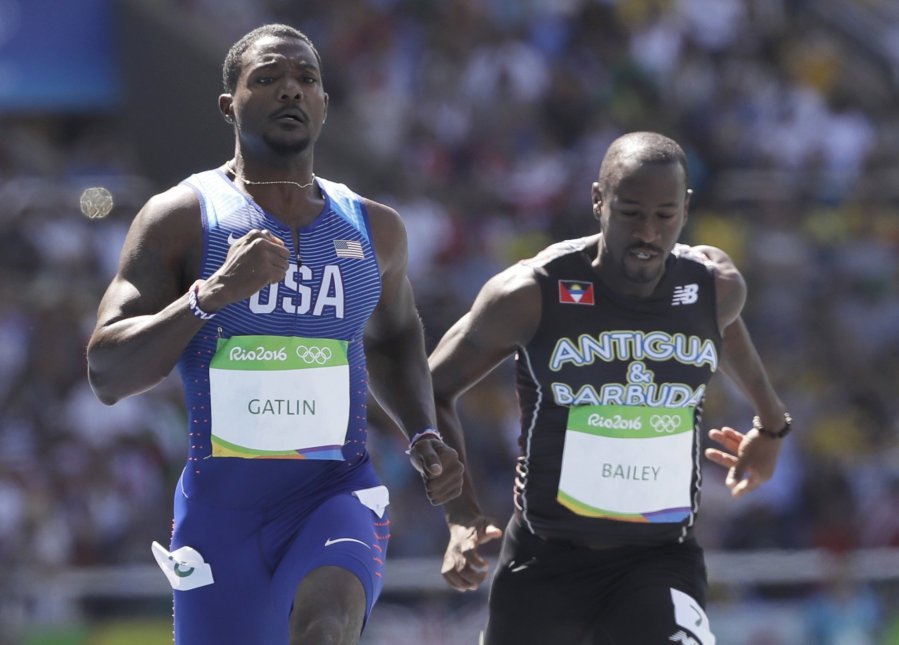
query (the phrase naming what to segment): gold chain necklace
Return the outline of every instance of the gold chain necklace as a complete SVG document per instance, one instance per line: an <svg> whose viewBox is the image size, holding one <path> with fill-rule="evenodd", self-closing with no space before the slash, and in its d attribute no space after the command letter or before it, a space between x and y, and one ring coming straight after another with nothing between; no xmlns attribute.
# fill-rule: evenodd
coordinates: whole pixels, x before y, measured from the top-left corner
<svg viewBox="0 0 899 645"><path fill-rule="evenodd" d="M242 173L237 171L229 162L226 166L230 172L234 174L237 179L248 185L265 185L286 184L295 186L300 189L304 189L314 185L316 174L312 173L310 181L308 183L302 184L298 182L287 180L261 181L253 181L246 178Z"/></svg>

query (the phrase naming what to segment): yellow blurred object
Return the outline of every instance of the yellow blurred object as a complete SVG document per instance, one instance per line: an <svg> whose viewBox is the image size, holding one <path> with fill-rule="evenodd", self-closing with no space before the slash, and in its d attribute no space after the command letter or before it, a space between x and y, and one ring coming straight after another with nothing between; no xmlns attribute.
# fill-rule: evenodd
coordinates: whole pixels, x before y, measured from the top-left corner
<svg viewBox="0 0 899 645"><path fill-rule="evenodd" d="M101 623L92 628L85 645L156 645L172 641L172 624L170 620L136 620L109 622Z"/></svg>

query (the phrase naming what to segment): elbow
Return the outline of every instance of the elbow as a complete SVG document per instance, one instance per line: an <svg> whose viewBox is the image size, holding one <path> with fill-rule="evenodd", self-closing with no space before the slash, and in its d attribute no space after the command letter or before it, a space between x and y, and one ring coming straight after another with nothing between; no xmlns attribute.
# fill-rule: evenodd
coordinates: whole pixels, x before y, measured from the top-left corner
<svg viewBox="0 0 899 645"><path fill-rule="evenodd" d="M90 355L88 355L88 362L87 379L89 384L97 399L105 405L110 406L116 403L127 396L127 393L123 391L124 380L115 376L107 371L98 370L95 365L90 362Z"/></svg>
<svg viewBox="0 0 899 645"><path fill-rule="evenodd" d="M93 370L89 368L88 375L88 381L97 399L105 405L110 406L116 403L124 397L120 393L116 392L109 379L103 379Z"/></svg>
<svg viewBox="0 0 899 645"><path fill-rule="evenodd" d="M455 394L444 392L437 388L434 388L434 396L435 406L438 412L446 413L450 413L455 410L457 399L459 397Z"/></svg>

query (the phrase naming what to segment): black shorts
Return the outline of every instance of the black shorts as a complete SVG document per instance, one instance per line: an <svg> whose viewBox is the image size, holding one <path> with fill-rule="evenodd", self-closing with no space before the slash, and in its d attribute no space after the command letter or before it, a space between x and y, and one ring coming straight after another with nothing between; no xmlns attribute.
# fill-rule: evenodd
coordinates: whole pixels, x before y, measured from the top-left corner
<svg viewBox="0 0 899 645"><path fill-rule="evenodd" d="M693 541L650 547L621 547L594 549L546 541L533 535L514 516L507 528L489 599L489 616L484 645L670 645L674 643L697 645L715 645L705 611L707 580L702 549Z"/></svg>

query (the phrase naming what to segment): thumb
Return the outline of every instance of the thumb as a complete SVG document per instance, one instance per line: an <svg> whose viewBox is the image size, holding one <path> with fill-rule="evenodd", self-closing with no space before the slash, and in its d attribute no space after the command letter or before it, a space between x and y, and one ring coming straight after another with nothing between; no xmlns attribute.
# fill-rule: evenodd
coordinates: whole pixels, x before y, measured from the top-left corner
<svg viewBox="0 0 899 645"><path fill-rule="evenodd" d="M728 479L736 483L746 478L747 465L742 457L739 457L734 465L731 469L728 475Z"/></svg>
<svg viewBox="0 0 899 645"><path fill-rule="evenodd" d="M434 461L430 463L426 463L426 470L428 474L432 477L436 477L441 475L443 471L443 466L437 458L435 453L434 457Z"/></svg>
<svg viewBox="0 0 899 645"><path fill-rule="evenodd" d="M421 439L415 443L414 448L416 455L416 460L423 475L429 478L436 477L442 474L443 468L441 461L432 444L428 439Z"/></svg>
<svg viewBox="0 0 899 645"><path fill-rule="evenodd" d="M486 526L480 539L478 543L482 544L495 539L502 537L503 533L501 529L495 525L491 523Z"/></svg>

